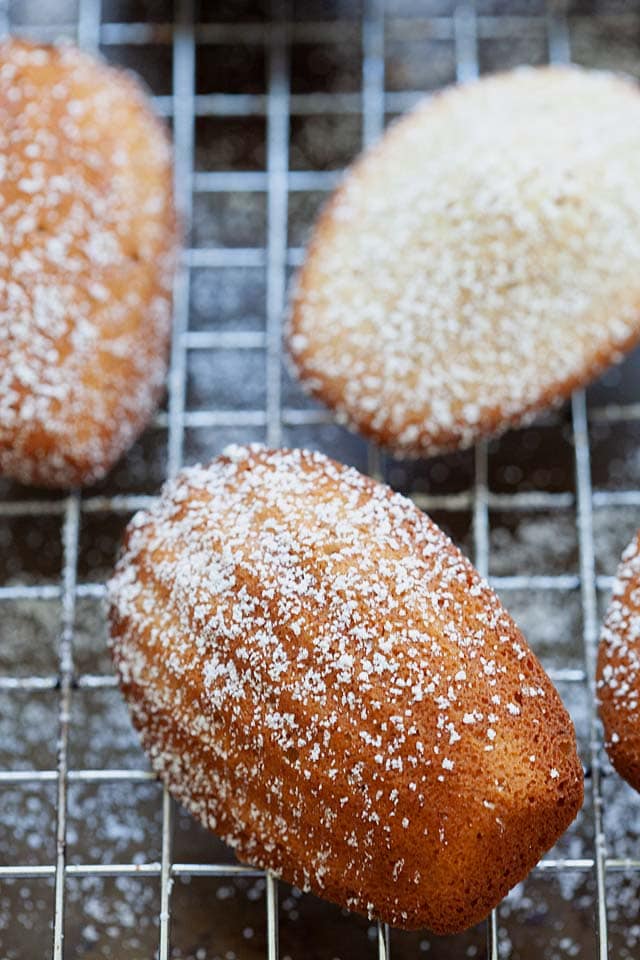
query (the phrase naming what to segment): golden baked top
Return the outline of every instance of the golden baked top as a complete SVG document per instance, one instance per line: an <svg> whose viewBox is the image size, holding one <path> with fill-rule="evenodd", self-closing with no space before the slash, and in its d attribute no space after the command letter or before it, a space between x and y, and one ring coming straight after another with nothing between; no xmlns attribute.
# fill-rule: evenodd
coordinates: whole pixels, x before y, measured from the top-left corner
<svg viewBox="0 0 640 960"><path fill-rule="evenodd" d="M69 46L42 46L10 38L0 44L0 469L22 481L59 485L91 482L101 476L138 433L155 408L164 380L171 311L171 290L177 243L176 217L173 205L171 153L167 136L135 79Z"/></svg>
<svg viewBox="0 0 640 960"><path fill-rule="evenodd" d="M636 789L640 790L640 725L638 721L640 706L640 530L623 553L617 573L612 596L601 633L597 674L597 687L600 711L605 731L605 745L615 767Z"/></svg>
<svg viewBox="0 0 640 960"><path fill-rule="evenodd" d="M318 453L234 447L209 465L188 467L166 487L159 502L133 519L109 589L113 653L122 686L153 763L177 798L237 849L239 856L350 907L402 925L451 930L476 922L528 871L574 817L582 798L582 776L572 726L555 689L495 594L446 536L411 501Z"/></svg>
<svg viewBox="0 0 640 960"><path fill-rule="evenodd" d="M463 445L518 421L586 382L640 338L640 97L636 84L607 73L555 68L521 69L436 94L390 128L382 141L355 163L319 219L293 294L289 338L291 356L303 382L345 420L400 454L417 455Z"/></svg>

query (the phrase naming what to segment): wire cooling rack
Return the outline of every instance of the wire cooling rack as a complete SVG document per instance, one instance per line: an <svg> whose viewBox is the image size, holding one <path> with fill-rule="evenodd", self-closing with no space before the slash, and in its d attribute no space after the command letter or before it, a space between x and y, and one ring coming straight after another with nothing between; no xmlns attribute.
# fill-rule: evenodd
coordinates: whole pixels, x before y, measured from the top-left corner
<svg viewBox="0 0 640 960"><path fill-rule="evenodd" d="M524 62L569 61L640 73L640 10L634 1L589 2L573 7L536 0L421 0L330 0L201 3L80 0L18 1L2 8L2 28L44 39L68 37L142 73L174 131L176 192L189 238L175 287L175 320L167 405L133 451L105 482L86 492L57 497L1 481L0 515L0 958L104 958L325 958L395 957L632 958L640 952L640 801L613 773L603 753L592 690L598 626L620 551L640 523L640 407L637 354L561 412L473 451L413 465L395 461L342 430L290 381L281 361L281 326L289 270L301 262L302 244L316 209L350 157L378 137L388 120L440 85ZM128 723L104 647L103 589L122 530L133 511L150 503L164 478L187 462L212 456L231 440L314 446L379 476L415 498L472 556L524 628L574 716L587 775L586 806L572 828L485 924L459 937L440 938L377 927L236 863L228 850L194 824L155 782Z"/></svg>

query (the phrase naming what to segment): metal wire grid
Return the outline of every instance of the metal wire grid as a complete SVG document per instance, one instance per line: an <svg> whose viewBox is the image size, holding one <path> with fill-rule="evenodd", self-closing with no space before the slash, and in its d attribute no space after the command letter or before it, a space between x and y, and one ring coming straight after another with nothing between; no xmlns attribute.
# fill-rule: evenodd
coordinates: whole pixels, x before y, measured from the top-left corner
<svg viewBox="0 0 640 960"><path fill-rule="evenodd" d="M179 0L174 24L101 23L101 0L81 0L76 24L77 40L87 48L123 43L144 45L154 39L173 44L173 96L155 98L159 111L173 117L176 193L187 230L191 222L194 192L265 191L267 196L267 236L265 248L187 248L176 279L174 329L167 413L158 415L157 426L168 429L168 474L173 474L181 465L185 428L207 426L264 427L268 444L279 445L284 426L331 422L325 411L283 408L281 393L281 329L287 269L301 261L301 249L287 247L287 206L290 191L330 189L336 178L333 172L289 170L288 149L290 113L341 112L362 113L364 146L372 142L382 132L386 112L405 109L421 95L418 91L391 94L385 91L385 0L366 0L361 26L362 86L360 94L291 94L289 86L289 41L340 39L340 23L293 23L287 0L274 0L269 24L195 24L193 0ZM54 675L22 677L0 676L0 689L28 691L58 690L59 737L56 769L31 771L0 770L0 784L53 781L57 790L56 863L38 866L0 864L0 879L54 877L53 958L62 960L64 951L65 879L75 876L159 876L160 882L159 959L170 956L171 885L180 876L261 876L261 872L238 865L173 862L171 847L171 807L167 791L163 791L161 861L141 864L74 864L66 862L67 784L77 782L127 781L131 783L153 779L148 770L70 770L68 755L70 705L74 689L114 686L114 677L74 672L73 635L77 598L103 596L102 583L77 583L80 517L92 514L124 514L149 504L153 498L139 495L91 496L73 492L64 500L10 500L0 503L0 517L29 516L35 524L43 516L60 515L63 523L63 573L59 584L0 587L0 602L24 598L60 600L62 613L58 672ZM593 535L593 507L640 505L640 490L596 491L591 490L590 452L585 395L579 392L572 399L572 428L575 453L576 494L542 492L493 493L487 487L487 444L479 444L475 452L475 481L471 489L455 494L414 496L424 510L472 510L476 566L485 577L489 574L489 510L576 509L580 564L578 574L491 577L496 588L580 590L583 615L584 669L560 669L553 679L585 684L593 691L597 627L596 590L611 588L611 578L595 574ZM199 266L262 266L266 268L266 332L188 332L190 272ZM264 410L227 412L220 410L192 411L186 410L187 351L209 348L266 350L266 401ZM195 116L265 115L268 157L265 173L207 173L194 171ZM195 87L195 43L231 40L264 45L268 56L267 95L197 94ZM545 857L536 870L593 872L597 890L598 957L603 960L609 953L605 891L606 872L640 868L640 860L608 858L603 840L598 721L591 709L590 785L594 809L593 856L574 860ZM474 2L460 2L451 16L430 19L430 34L454 40L458 81L478 76L478 36L509 36L514 17L478 17ZM569 60L569 35L565 18L555 5L546 15L549 59L558 62ZM278 881L266 876L267 957L278 958ZM640 402L624 406L610 405L589 410L590 421L640 420ZM496 911L487 922L487 957L498 960ZM389 930L381 924L376 941L379 960L390 958ZM370 446L369 467L372 474L381 475L382 461L379 451ZM59 24L50 29L38 28L37 36L62 32Z"/></svg>

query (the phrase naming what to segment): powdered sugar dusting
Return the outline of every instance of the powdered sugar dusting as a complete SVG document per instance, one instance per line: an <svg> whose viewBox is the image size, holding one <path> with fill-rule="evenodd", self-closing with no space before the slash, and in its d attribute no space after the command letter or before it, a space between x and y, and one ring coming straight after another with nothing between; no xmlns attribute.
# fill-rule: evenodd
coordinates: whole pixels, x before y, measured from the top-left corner
<svg viewBox="0 0 640 960"><path fill-rule="evenodd" d="M598 666L598 689L604 721L606 746L614 752L626 757L630 764L637 751L637 719L640 702L640 533L623 552L601 636Z"/></svg>
<svg viewBox="0 0 640 960"><path fill-rule="evenodd" d="M70 47L41 47L10 39L0 46L0 469L22 481L63 485L96 480L134 439L152 413L164 381L171 306L171 291L176 234L171 192L171 160L167 138L134 80Z"/></svg>
<svg viewBox="0 0 640 960"><path fill-rule="evenodd" d="M608 74L569 68L540 68L493 77L434 97L399 123L350 172L319 223L293 297L289 343L295 366L309 388L338 411L339 416L404 456L471 444L477 437L515 423L593 376L640 337L640 97L634 85Z"/></svg>
<svg viewBox="0 0 640 960"><path fill-rule="evenodd" d="M113 652L123 688L153 764L182 802L248 860L352 908L405 925L443 924L449 896L423 867L433 856L454 858L462 835L478 850L478 896L499 899L500 891L487 894L482 844L490 842L492 862L522 873L522 859L537 856L529 836L524 854L506 827L522 805L533 818L530 796L549 791L574 811L580 782L571 726L548 679L490 589L438 528L406 498L319 454L302 451L273 451L256 446L234 449L210 465L184 469L151 511L135 516L110 586ZM558 825L545 823L550 835L533 839L538 854L558 836ZM529 761L534 742L539 763Z"/></svg>

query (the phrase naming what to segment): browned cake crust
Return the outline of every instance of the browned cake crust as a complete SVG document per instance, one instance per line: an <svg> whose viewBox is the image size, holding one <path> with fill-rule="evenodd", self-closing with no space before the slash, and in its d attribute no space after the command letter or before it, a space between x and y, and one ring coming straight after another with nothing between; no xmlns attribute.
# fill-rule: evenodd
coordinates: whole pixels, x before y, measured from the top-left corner
<svg viewBox="0 0 640 960"><path fill-rule="evenodd" d="M320 216L292 294L288 342L293 365L307 389L336 411L337 417L401 456L420 456L469 445L482 437L528 420L539 410L564 398L618 359L640 339L640 98L636 84L610 74L573 68L538 68L488 77L430 98L389 129L381 141L354 164Z"/></svg>
<svg viewBox="0 0 640 960"><path fill-rule="evenodd" d="M607 612L600 640L597 668L597 688L600 714L604 727L606 749L615 768L636 790L640 790L640 530L624 552L618 569L611 602Z"/></svg>
<svg viewBox="0 0 640 960"><path fill-rule="evenodd" d="M0 471L23 482L62 487L90 483L101 477L135 439L151 417L163 388L170 331L171 291L178 236L172 191L172 163L167 135L135 79L69 46L41 46L13 39L0 43L0 458Z"/></svg>
<svg viewBox="0 0 640 960"><path fill-rule="evenodd" d="M289 881L351 909L405 928L429 927L440 933L462 930L480 920L560 836L582 805L583 788L573 726L551 682L494 593L452 543L411 501L318 453L236 446L207 466L187 468L165 490L158 504L132 521L109 589L112 651L122 688L153 765L178 801L234 847L240 859L271 870Z"/></svg>

